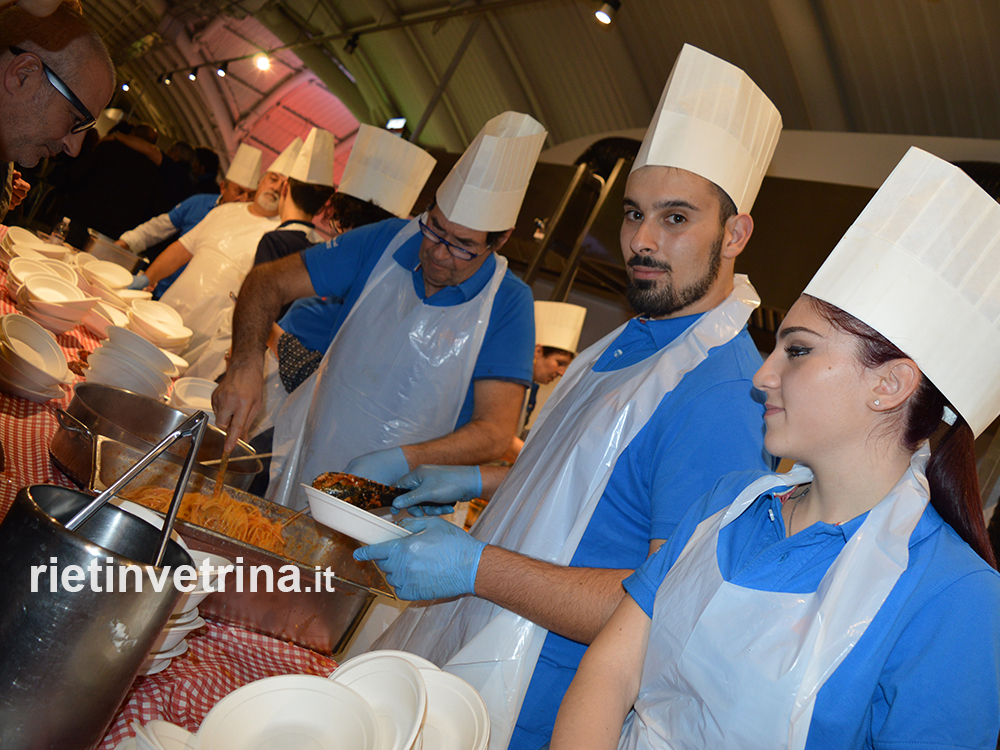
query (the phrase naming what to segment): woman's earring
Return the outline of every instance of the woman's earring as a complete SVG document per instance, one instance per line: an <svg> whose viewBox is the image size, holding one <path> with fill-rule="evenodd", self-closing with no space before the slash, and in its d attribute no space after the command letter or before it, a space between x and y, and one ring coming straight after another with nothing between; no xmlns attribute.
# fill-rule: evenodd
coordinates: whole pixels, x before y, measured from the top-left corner
<svg viewBox="0 0 1000 750"><path fill-rule="evenodd" d="M881 400L877 399L874 402L875 407L880 405L880 401Z"/></svg>

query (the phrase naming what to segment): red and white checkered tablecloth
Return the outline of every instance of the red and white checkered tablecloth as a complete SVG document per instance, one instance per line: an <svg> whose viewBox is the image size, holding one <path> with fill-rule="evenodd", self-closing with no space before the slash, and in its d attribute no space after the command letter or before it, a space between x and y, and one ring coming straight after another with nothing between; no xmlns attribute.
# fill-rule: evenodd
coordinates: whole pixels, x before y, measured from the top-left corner
<svg viewBox="0 0 1000 750"><path fill-rule="evenodd" d="M113 750L124 738L134 735L129 726L132 719L144 723L156 719L167 720L194 732L210 709L222 698L242 685L270 676L288 674L329 674L338 666L332 659L282 641L233 626L211 622L187 638L190 648L183 656L175 658L167 669L156 675L137 678L101 746L101 750ZM54 409L69 406L72 393L40 405L0 391L0 435L6 458L5 470L0 476L0 521L5 515L18 491L24 486L42 483L73 487L73 483L53 465L48 454L48 447L58 427ZM70 362L79 358L80 350L93 351L102 343L82 326L77 326L56 338ZM19 312L6 291L6 271L0 270L0 314ZM6 232L6 227L0 226L0 240ZM84 379L74 375L75 383Z"/></svg>
<svg viewBox="0 0 1000 750"><path fill-rule="evenodd" d="M167 669L159 674L137 678L123 707L101 745L99 750L113 750L124 738L135 735L129 725L135 719L143 724L155 719L166 720L195 732L208 712L222 698L241 686L266 677L288 674L330 675L337 665L332 659L272 638L235 627L209 622L207 626L188 637L189 649L183 656L175 658Z"/></svg>

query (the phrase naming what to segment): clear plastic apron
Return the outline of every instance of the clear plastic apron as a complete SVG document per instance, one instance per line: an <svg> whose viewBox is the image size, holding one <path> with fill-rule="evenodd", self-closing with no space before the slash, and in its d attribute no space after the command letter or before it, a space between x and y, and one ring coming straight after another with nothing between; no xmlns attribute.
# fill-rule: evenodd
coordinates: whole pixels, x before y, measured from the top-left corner
<svg viewBox="0 0 1000 750"><path fill-rule="evenodd" d="M305 501L298 485L328 471L342 471L353 458L376 450L434 439L454 431L490 318L493 301L507 268L506 259L496 255L496 269L488 285L471 300L452 306L425 305L413 289L413 273L392 259L397 249L420 230L416 218L403 227L390 242L372 272L360 296L327 351L317 371L288 397L275 420L275 433L269 499L290 507L301 507Z"/></svg>
<svg viewBox="0 0 1000 750"><path fill-rule="evenodd" d="M609 372L593 372L593 365L622 332L623 326L577 356L544 406L514 466L474 526L473 535L482 540L563 566L570 562L620 454L643 427L666 394L706 358L711 349L731 341L740 331L760 300L744 275L737 275L733 292L721 305L708 312L659 353L629 367ZM506 748L547 631L526 619L480 598L469 597L427 606L411 605L375 644L377 648L397 648L420 654L470 682L483 696L491 715L490 748Z"/></svg>
<svg viewBox="0 0 1000 750"><path fill-rule="evenodd" d="M909 470L866 518L827 571L816 591L808 594L759 591L724 582L717 563L718 534L763 493L780 486L811 482L813 472L799 464L787 475L765 475L743 490L732 505L700 523L657 592L639 696L625 723L618 750L645 748L680 750L712 748L801 750L805 746L816 697L821 687L851 651L909 563L909 539L926 506L929 498L924 470L930 452L926 444L912 457Z"/></svg>

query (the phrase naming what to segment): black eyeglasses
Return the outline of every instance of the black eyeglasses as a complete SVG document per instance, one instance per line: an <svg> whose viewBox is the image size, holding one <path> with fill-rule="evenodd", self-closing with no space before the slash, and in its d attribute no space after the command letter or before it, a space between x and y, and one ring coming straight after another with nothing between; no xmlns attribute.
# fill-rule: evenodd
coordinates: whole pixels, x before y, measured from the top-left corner
<svg viewBox="0 0 1000 750"><path fill-rule="evenodd" d="M423 236L435 244L443 244L453 257L463 260L472 260L483 253L475 253L452 243L429 228L422 218L418 218L418 222Z"/></svg>
<svg viewBox="0 0 1000 750"><path fill-rule="evenodd" d="M86 131L95 126L97 121L84 104L61 78L35 53L30 53L18 47L12 45L8 47L14 55L32 54L39 58L44 72L49 82L85 119L73 125L70 132L76 134Z"/></svg>

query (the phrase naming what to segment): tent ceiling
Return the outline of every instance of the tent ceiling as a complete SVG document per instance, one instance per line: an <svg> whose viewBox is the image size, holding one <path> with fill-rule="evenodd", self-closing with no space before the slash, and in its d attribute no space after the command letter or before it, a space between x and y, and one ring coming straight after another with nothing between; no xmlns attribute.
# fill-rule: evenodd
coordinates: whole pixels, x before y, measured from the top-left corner
<svg viewBox="0 0 1000 750"><path fill-rule="evenodd" d="M230 152L245 137L273 154L312 125L325 126L348 144L359 121L382 125L391 116L404 116L412 132L434 103L417 141L426 146L461 151L486 120L507 108L528 112L547 125L550 146L593 133L645 126L682 43L693 43L744 68L775 102L790 129L1000 138L1000 54L991 40L1000 38L1000 17L979 0L877 0L865 3L821 0L623 0L614 25L603 29L594 20L595 0L377 0L84 0L85 7L111 48L122 78L134 82L131 93L119 96L119 106L155 123L171 136ZM336 36L333 40L280 53L270 71L260 72L248 61L232 63L224 80L203 69L196 83L178 75L170 87L156 82L162 72L306 41L318 36ZM354 51L346 40L358 33Z"/></svg>

